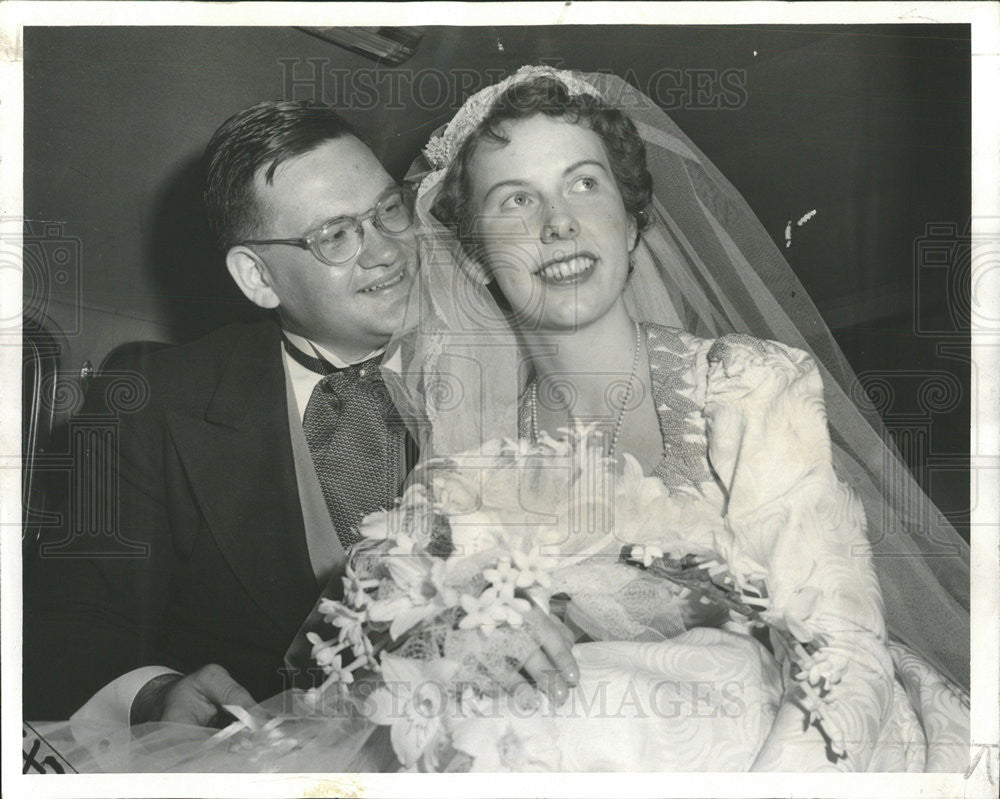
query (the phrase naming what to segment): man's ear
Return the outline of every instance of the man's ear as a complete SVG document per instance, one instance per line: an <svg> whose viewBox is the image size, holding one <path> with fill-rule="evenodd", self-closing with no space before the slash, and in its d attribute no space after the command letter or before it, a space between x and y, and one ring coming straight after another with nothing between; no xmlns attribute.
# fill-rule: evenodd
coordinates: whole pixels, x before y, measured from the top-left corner
<svg viewBox="0 0 1000 799"><path fill-rule="evenodd" d="M271 279L266 265L255 253L245 246L235 246L229 250L226 256L226 265L234 281L246 297L261 308L270 309L275 308L281 303L271 284Z"/></svg>

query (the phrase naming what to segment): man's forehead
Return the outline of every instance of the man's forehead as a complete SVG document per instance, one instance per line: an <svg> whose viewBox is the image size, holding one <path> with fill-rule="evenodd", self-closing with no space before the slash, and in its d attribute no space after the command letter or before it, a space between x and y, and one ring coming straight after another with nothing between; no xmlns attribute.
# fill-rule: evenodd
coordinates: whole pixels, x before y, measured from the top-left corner
<svg viewBox="0 0 1000 799"><path fill-rule="evenodd" d="M266 179L271 167L266 165L259 170L254 181L254 188L262 207L281 217L294 217L296 224L310 226L318 225L333 217L359 215L370 209L387 190L396 185L374 154L364 143L354 137L342 137L327 141L308 151L282 161L273 171L270 181Z"/></svg>

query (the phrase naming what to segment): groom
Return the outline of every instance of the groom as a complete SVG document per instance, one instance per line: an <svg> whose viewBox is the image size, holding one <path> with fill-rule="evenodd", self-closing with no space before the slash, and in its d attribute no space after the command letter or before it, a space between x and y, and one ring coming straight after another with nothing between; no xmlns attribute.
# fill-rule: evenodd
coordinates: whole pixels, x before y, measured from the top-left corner
<svg viewBox="0 0 1000 799"><path fill-rule="evenodd" d="M354 525L367 513L392 503L407 472L405 433L398 424L377 366L390 337L402 324L405 301L418 261L410 201L343 119L328 109L304 102L266 102L244 110L223 124L209 143L206 209L231 277L249 300L274 313L265 321L221 329L202 340L155 354L138 366L149 385L149 404L119 419L117 532L147 548L145 558L38 559L36 573L25 574L24 718L65 718L82 706L78 716L130 723L159 720L207 725L225 704L252 705L292 685L283 657L323 586L342 572ZM576 676L576 667L559 627L551 622L524 671L559 699Z"/></svg>

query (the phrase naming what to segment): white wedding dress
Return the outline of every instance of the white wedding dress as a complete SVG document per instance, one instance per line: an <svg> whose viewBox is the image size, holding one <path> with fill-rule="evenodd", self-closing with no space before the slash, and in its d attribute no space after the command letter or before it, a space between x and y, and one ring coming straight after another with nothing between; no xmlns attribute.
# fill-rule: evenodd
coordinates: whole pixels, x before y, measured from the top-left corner
<svg viewBox="0 0 1000 799"><path fill-rule="evenodd" d="M570 595L577 615L596 637L618 637L629 624L636 641L605 640L579 644L573 649L581 670L580 683L562 707L545 706L530 722L509 712L507 720L494 720L478 739L472 730L458 740L475 759L473 770L774 771L961 771L969 754L968 697L902 644L889 641L861 503L833 471L820 376L811 357L800 351L747 336L731 335L713 342L674 329L647 325L651 382L666 453L655 473L667 484L683 539L712 546L712 515L728 537L730 565L746 557L765 567L771 604L822 640L827 664L839 677L822 712L835 747L817 727L809 725L801 685L789 677L788 664L735 621L722 628L695 628L669 638L653 616L663 613L663 593L635 581L636 571L621 564L584 564L557 575L555 588ZM522 412L522 433L530 429Z"/></svg>

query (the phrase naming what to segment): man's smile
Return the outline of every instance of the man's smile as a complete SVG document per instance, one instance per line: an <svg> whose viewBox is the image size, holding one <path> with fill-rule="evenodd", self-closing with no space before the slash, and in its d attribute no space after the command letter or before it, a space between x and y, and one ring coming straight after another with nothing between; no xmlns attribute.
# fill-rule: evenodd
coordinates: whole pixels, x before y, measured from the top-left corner
<svg viewBox="0 0 1000 799"><path fill-rule="evenodd" d="M400 283L406 276L406 271L400 267L391 277L385 278L379 278L379 280L359 290L358 293L365 294L378 292L392 287Z"/></svg>

